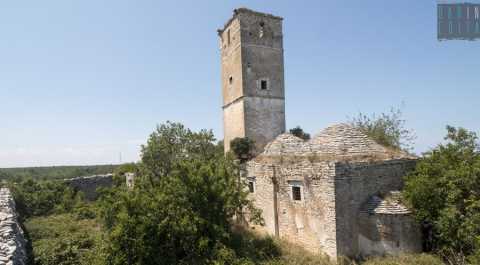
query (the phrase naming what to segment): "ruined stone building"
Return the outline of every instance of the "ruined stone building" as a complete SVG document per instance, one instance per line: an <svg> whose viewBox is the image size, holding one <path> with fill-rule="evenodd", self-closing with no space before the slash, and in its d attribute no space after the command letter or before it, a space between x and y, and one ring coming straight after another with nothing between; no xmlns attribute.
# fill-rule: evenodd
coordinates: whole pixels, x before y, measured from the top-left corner
<svg viewBox="0 0 480 265"><path fill-rule="evenodd" d="M332 257L395 254L402 252L415 252L421 250L421 234L409 211L401 202L402 177L415 166L415 158L402 151L389 149L376 143L358 130L346 124L339 124L328 127L310 140L306 141L285 132L285 107L282 18L242 8L235 10L233 16L219 32L221 47L225 148L228 152L230 141L237 137L249 137L256 142L256 157L246 164L246 177L251 198L262 213L266 225L255 229L280 237L314 252L323 252Z"/></svg>

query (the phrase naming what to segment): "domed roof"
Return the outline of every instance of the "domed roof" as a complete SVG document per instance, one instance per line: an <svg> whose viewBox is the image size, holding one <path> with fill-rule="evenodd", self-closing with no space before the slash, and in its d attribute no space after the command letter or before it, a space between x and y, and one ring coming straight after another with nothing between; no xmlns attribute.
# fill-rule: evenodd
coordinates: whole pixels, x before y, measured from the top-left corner
<svg viewBox="0 0 480 265"><path fill-rule="evenodd" d="M299 155L305 155L310 152L311 154L310 145L302 139L295 136L289 133L285 133L280 135L273 141L266 145L265 150L263 154L267 156L292 155L294 156Z"/></svg>
<svg viewBox="0 0 480 265"><path fill-rule="evenodd" d="M326 128L311 140L312 151L319 155L327 155L339 157L366 156L384 158L397 158L407 156L405 152L398 150L393 150L377 143L357 128L347 124L341 123Z"/></svg>
<svg viewBox="0 0 480 265"><path fill-rule="evenodd" d="M268 144L261 155L265 157L272 156L290 156L311 157L319 159L336 161L343 160L382 160L408 158L414 158L402 150L394 150L383 146L377 143L358 129L348 124L341 123L326 128L309 141L305 141L291 134L286 133L280 135L273 141Z"/></svg>

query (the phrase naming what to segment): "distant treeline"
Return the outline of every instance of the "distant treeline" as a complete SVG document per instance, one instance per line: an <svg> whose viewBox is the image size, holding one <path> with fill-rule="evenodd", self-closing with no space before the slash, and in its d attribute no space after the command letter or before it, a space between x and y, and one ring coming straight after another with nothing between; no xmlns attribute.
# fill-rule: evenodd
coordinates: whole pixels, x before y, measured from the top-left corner
<svg viewBox="0 0 480 265"><path fill-rule="evenodd" d="M0 169L0 180L18 180L28 178L39 180L46 180L71 178L83 176L96 175L111 173L119 166L117 165L93 165L91 166L64 166L42 167L13 168L8 168Z"/></svg>

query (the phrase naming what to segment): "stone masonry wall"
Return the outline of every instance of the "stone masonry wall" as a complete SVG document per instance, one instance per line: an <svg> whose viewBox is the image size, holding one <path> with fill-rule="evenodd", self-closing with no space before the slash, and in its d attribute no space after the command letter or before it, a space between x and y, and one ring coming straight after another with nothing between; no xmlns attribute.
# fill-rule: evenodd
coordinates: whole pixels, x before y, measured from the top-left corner
<svg viewBox="0 0 480 265"><path fill-rule="evenodd" d="M360 255L359 242L359 238L360 232L358 223L360 208L371 196L397 190L401 190L403 186L403 177L415 167L415 160L392 160L390 161L356 163L337 163L335 169L336 173L335 182L336 211L337 229L337 237L338 255L355 256Z"/></svg>
<svg viewBox="0 0 480 265"><path fill-rule="evenodd" d="M26 264L27 260L26 242L23 231L19 223L13 198L9 190L5 188L1 188L0 191L0 264L13 265L22 265Z"/></svg>
<svg viewBox="0 0 480 265"><path fill-rule="evenodd" d="M387 214L371 214L361 213L358 219L360 229L358 237L359 253L360 256L373 256L378 255L382 256L388 253L388 255L397 255L402 253L415 252L422 252L422 235L419 227L412 216L408 214L403 215Z"/></svg>
<svg viewBox="0 0 480 265"><path fill-rule="evenodd" d="M83 192L87 200L95 200L98 196L97 192L97 188L102 187L113 187L113 174L107 174L105 175L99 175L69 179L66 179L65 182L71 187L76 190Z"/></svg>
<svg viewBox="0 0 480 265"><path fill-rule="evenodd" d="M248 97L244 99L245 125L245 135L250 138L255 140L256 152L261 152L265 146L267 144L281 134L285 132L285 103L284 99L257 97Z"/></svg>
<svg viewBox="0 0 480 265"><path fill-rule="evenodd" d="M313 252L318 252L322 251L333 257L337 256L336 243L334 181L334 164L325 162L312 163L307 160L301 162L270 165L250 162L247 170L250 178L255 178L256 184L255 192L250 196L255 200L255 205L263 211L263 217L266 222L266 227L262 229L271 235L275 234L274 199L273 178L278 182L277 204L279 236L290 242L300 245ZM302 201L295 201L291 196L292 185L301 185L302 195Z"/></svg>
<svg viewBox="0 0 480 265"><path fill-rule="evenodd" d="M281 18L243 8L235 9L233 16L219 32L221 49L223 106L224 114L224 143L225 151L229 150L230 141L237 137L248 137L255 141L257 153L261 152L266 144L285 131L284 74L283 47L282 20ZM267 85L262 88L262 82Z"/></svg>

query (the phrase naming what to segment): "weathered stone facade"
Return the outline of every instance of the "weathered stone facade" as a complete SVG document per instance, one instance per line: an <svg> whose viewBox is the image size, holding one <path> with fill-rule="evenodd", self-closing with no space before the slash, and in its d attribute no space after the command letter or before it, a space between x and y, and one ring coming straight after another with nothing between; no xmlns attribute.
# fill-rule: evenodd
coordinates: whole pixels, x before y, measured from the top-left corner
<svg viewBox="0 0 480 265"><path fill-rule="evenodd" d="M395 202L387 207L376 199L402 189L403 183L402 177L415 166L415 158L403 152L388 149L376 143L356 129L345 124L339 124L328 128L308 142L289 134L282 134L266 146L263 152L247 164L247 180L253 183L254 189L250 196L256 206L262 210L267 226L254 228L273 235L277 235L289 241L300 245L314 252L324 252L333 258L342 255L352 257L374 255L395 254L403 252L415 252L421 250L419 227L414 223L409 211L399 202L398 195ZM371 209L366 206L379 206Z"/></svg>
<svg viewBox="0 0 480 265"><path fill-rule="evenodd" d="M283 51L282 18L267 14L256 12L245 8L235 9L233 16L222 29L218 31L220 37L222 68L222 80L224 123L224 137L225 151L230 149L230 141L237 137L248 137L255 140L257 152L261 152L266 144L285 131L284 74Z"/></svg>
<svg viewBox="0 0 480 265"><path fill-rule="evenodd" d="M27 264L27 259L26 242L23 231L18 220L14 201L10 191L6 188L1 188L0 191L0 264L13 265L22 265Z"/></svg>
<svg viewBox="0 0 480 265"><path fill-rule="evenodd" d="M307 142L290 134L285 134L285 104L283 52L282 18L242 8L235 10L233 16L219 32L221 48L225 152L229 150L230 141L236 137L249 137L256 142L256 157L247 163L245 177L251 192L250 197L262 212L266 224L255 229L281 237L315 252L323 252L332 257L343 255L352 257L361 256L391 254L421 251L421 241L418 225L414 223L409 210L402 206L399 192L403 186L403 177L415 166L415 158L401 151L389 149L376 143L358 130L346 124L331 126Z"/></svg>
<svg viewBox="0 0 480 265"><path fill-rule="evenodd" d="M71 179L66 179L64 182L75 190L83 192L86 199L91 201L95 200L98 196L97 192L97 188L104 187L108 188L113 186L113 174L107 174L105 175L97 175L84 177L80 177Z"/></svg>

